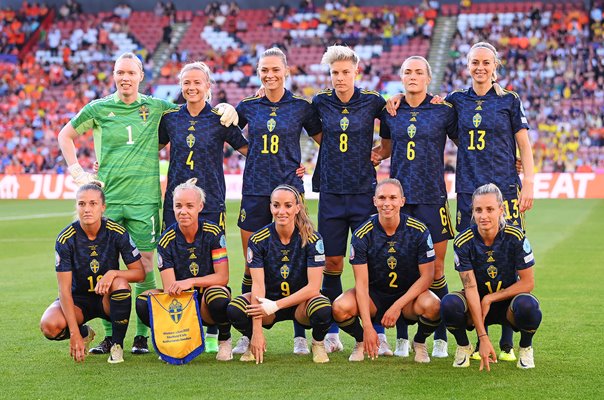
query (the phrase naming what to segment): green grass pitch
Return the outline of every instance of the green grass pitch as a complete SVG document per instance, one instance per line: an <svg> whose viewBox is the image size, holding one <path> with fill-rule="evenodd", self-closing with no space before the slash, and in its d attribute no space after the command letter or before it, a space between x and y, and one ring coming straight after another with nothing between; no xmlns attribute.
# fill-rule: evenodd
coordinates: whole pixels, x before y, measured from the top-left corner
<svg viewBox="0 0 604 400"><path fill-rule="evenodd" d="M382 357L374 361L353 364L346 361L354 341L342 332L345 352L331 355L331 363L315 366L309 357L293 356L292 324L284 321L266 333L268 349L263 365L241 363L236 359L228 363L216 362L213 355L203 354L185 367L162 364L155 355L137 356L125 353L126 363L109 366L105 356L89 356L83 364L76 364L69 359L68 342L48 342L38 330L39 317L57 294L53 248L56 234L73 219L74 201L15 201L1 200L0 207L0 398L42 398L47 399L92 398L180 398L345 399L349 398L416 399L532 399L601 398L604 387L604 338L601 314L604 297L600 280L603 276L604 244L604 200L538 200L527 218L528 236L534 249L536 261L536 287L534 292L541 302L544 321L534 339L536 370L518 370L513 363L499 362L490 373L479 373L477 361L467 369L455 369L451 367L455 344L449 334L449 359L434 359L427 365L416 365L411 358ZM243 261L236 222L238 202L230 202L227 229L232 288L239 293ZM460 288L459 278L452 266L452 252L449 247L446 270L450 290ZM343 277L345 289L353 286L351 267L346 265ZM104 336L99 320L91 322L99 337ZM134 328L130 328L126 341L126 348L131 344ZM495 342L499 337L499 329L493 327L491 336ZM316 202L310 202L311 215L316 216ZM388 330L389 342L394 343L394 330ZM240 335L234 331L235 341Z"/></svg>

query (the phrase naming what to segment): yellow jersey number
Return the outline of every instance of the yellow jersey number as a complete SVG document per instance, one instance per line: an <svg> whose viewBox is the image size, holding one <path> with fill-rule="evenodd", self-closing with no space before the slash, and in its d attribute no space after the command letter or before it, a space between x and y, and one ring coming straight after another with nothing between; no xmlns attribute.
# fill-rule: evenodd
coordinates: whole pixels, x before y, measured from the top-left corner
<svg viewBox="0 0 604 400"><path fill-rule="evenodd" d="M415 156L415 149L414 151L415 146L415 142L413 141L409 141L407 147L407 156L408 160L414 160Z"/></svg>
<svg viewBox="0 0 604 400"><path fill-rule="evenodd" d="M488 281L484 283L487 286L489 293L494 293L494 292L492 288L491 282ZM497 288L496 286L495 292L501 291L502 281L498 281L497 284Z"/></svg>
<svg viewBox="0 0 604 400"><path fill-rule="evenodd" d="M273 154L277 154L279 149L279 137L276 135L270 135L270 139L268 134L264 134L263 136L262 134L263 142L263 148L261 152L262 154L266 154L270 153Z"/></svg>
<svg viewBox="0 0 604 400"><path fill-rule="evenodd" d="M96 277L96 281L95 283L95 278L92 276L88 276L87 278L89 282L89 287L88 292L94 292L96 284L102 279L103 275L99 275Z"/></svg>
<svg viewBox="0 0 604 400"><path fill-rule="evenodd" d="M191 150L186 161L186 165L190 167L191 170L195 169L194 168L194 160L192 159L193 155L193 150Z"/></svg>
<svg viewBox="0 0 604 400"><path fill-rule="evenodd" d="M512 218L516 219L519 217L520 213L519 208L518 199L512 199L510 200L505 200L504 203L504 207L506 215L506 219L510 219ZM510 202L512 203L511 208L510 206Z"/></svg>
<svg viewBox="0 0 604 400"><path fill-rule="evenodd" d="M283 281L280 286L281 286L282 295L285 297L289 296L291 293L289 285L289 283L285 281Z"/></svg>
<svg viewBox="0 0 604 400"><path fill-rule="evenodd" d="M388 276L391 280L390 281L389 286L393 288L398 288L398 284L396 282L398 277L396 272L390 272Z"/></svg>
<svg viewBox="0 0 604 400"><path fill-rule="evenodd" d="M348 137L346 133L342 133L340 136L340 142L339 147L341 152L347 152L348 148Z"/></svg>
<svg viewBox="0 0 604 400"><path fill-rule="evenodd" d="M471 150L483 150L485 147L485 139L486 131L484 130L479 130L475 131L470 129L469 133L470 137L470 144L468 145L468 149Z"/></svg>

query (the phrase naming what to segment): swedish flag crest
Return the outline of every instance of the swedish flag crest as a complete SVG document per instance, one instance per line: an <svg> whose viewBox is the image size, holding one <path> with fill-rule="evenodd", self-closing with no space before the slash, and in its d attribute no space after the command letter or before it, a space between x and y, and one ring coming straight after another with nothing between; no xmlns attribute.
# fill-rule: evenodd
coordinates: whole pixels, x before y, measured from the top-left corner
<svg viewBox="0 0 604 400"><path fill-rule="evenodd" d="M482 120L481 114L477 113L473 116L473 125L477 128L478 128Z"/></svg>
<svg viewBox="0 0 604 400"><path fill-rule="evenodd" d="M149 116L149 109L147 106L143 105L139 108L139 114L140 118L144 121L146 121L148 116Z"/></svg>
<svg viewBox="0 0 604 400"><path fill-rule="evenodd" d="M387 264L390 269L395 269L397 265L397 260L394 256L390 256L387 260Z"/></svg>
<svg viewBox="0 0 604 400"><path fill-rule="evenodd" d="M287 279L289 275L289 268L285 263L280 269L280 275L285 279Z"/></svg>
<svg viewBox="0 0 604 400"><path fill-rule="evenodd" d="M408 136L411 138L413 138L415 136L416 132L416 126L413 124L411 124L407 129Z"/></svg>
<svg viewBox="0 0 604 400"><path fill-rule="evenodd" d="M487 269L487 273L490 278L493 279L497 276L498 272L496 267L494 265L490 265Z"/></svg>
<svg viewBox="0 0 604 400"><path fill-rule="evenodd" d="M192 262L189 267L190 272L193 276L197 276L199 272L199 265L197 264L198 263Z"/></svg>
<svg viewBox="0 0 604 400"><path fill-rule="evenodd" d="M183 308L181 303L176 299L172 299L174 300L170 303L168 310L171 318L175 323L179 323L182 317L183 312Z"/></svg>
<svg viewBox="0 0 604 400"><path fill-rule="evenodd" d="M343 117L340 121L340 127L344 132L349 126L349 119L347 117Z"/></svg>
<svg viewBox="0 0 604 400"><path fill-rule="evenodd" d="M190 149L191 148L194 146L196 140L194 135L190 133L186 138L186 143Z"/></svg>
<svg viewBox="0 0 604 400"><path fill-rule="evenodd" d="M267 121L267 129L270 131L268 132L273 132L276 126L276 121L272 118Z"/></svg>
<svg viewBox="0 0 604 400"><path fill-rule="evenodd" d="M93 259L90 263L90 268L92 272L96 274L98 271L100 267L100 266L99 262L95 259Z"/></svg>

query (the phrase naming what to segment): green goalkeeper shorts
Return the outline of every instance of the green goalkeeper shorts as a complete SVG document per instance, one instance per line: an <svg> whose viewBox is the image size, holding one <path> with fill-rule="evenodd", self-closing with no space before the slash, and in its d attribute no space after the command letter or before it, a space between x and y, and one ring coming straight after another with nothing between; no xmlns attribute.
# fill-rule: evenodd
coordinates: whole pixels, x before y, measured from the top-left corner
<svg viewBox="0 0 604 400"><path fill-rule="evenodd" d="M140 252L153 251L156 247L161 233L160 229L159 204L128 205L116 204L107 204L105 214L106 217L111 219L123 226L128 232Z"/></svg>

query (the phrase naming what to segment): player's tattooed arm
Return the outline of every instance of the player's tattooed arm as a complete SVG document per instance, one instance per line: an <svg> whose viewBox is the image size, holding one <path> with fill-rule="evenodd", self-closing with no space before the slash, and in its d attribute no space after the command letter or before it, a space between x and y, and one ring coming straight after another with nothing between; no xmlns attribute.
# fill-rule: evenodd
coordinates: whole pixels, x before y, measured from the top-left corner
<svg viewBox="0 0 604 400"><path fill-rule="evenodd" d="M476 282L472 272L468 271L469 272L462 272L461 271L460 276L463 286L465 290L476 288Z"/></svg>

